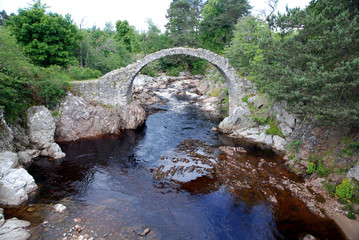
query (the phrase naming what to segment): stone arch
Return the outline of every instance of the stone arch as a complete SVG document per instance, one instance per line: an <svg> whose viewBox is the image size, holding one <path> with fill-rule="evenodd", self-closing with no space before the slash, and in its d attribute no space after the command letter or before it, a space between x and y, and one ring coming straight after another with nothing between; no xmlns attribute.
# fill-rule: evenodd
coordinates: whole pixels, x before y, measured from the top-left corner
<svg viewBox="0 0 359 240"><path fill-rule="evenodd" d="M208 50L199 48L198 49L178 47L176 48L166 49L147 55L142 59L123 68L115 70L104 75L101 79L77 82L73 82L73 87L88 99L108 105L126 105L131 101L132 91L132 85L135 78L140 71L148 64L163 57L175 55L188 55L207 60L209 62L217 68L224 78L228 86L230 114L237 105L242 97L239 93L243 92L241 88L243 87L243 80L238 75L227 59Z"/></svg>

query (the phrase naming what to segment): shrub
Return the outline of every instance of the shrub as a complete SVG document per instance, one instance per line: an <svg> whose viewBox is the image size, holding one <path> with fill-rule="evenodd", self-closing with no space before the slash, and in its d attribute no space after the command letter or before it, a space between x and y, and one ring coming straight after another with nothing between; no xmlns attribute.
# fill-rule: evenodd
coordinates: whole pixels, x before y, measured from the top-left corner
<svg viewBox="0 0 359 240"><path fill-rule="evenodd" d="M99 70L95 70L90 68L83 68L76 66L71 66L67 71L67 73L71 79L72 80L83 80L95 78L102 76L102 74Z"/></svg>
<svg viewBox="0 0 359 240"><path fill-rule="evenodd" d="M339 200L344 200L349 202L353 196L354 188L350 179L345 178L345 179L342 180L341 184L339 184L336 188L335 194L336 198L341 199Z"/></svg>
<svg viewBox="0 0 359 240"><path fill-rule="evenodd" d="M302 141L298 140L294 141L294 140L292 141L288 144L287 149L290 151L295 151L295 153L298 153L299 152L299 148L303 143Z"/></svg>
<svg viewBox="0 0 359 240"><path fill-rule="evenodd" d="M312 162L308 162L306 172L310 174L313 174L316 170L316 164Z"/></svg>
<svg viewBox="0 0 359 240"><path fill-rule="evenodd" d="M206 72L207 66L207 61L203 59L199 59L196 61L192 62L192 66L191 73L195 75L198 74L202 74L203 76Z"/></svg>
<svg viewBox="0 0 359 240"><path fill-rule="evenodd" d="M269 124L270 124L270 128L266 130L266 134L271 135L269 134L273 135L277 135L281 137L285 137L284 136L281 130L274 122L275 121L270 121Z"/></svg>

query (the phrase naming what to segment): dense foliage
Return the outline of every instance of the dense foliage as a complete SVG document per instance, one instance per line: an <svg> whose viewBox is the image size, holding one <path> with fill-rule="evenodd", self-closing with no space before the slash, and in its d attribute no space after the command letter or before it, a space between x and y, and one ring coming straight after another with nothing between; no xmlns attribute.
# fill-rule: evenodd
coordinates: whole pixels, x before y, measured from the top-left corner
<svg viewBox="0 0 359 240"><path fill-rule="evenodd" d="M289 10L287 14L279 14L268 20L276 31L272 31L269 38L267 32L267 27L262 21L249 18L239 21L232 44L227 50L228 55L232 63L241 71L250 70L260 89L268 94L276 100L286 100L294 111L309 120L316 119L318 124L330 124L337 123L354 126L359 124L359 18L358 5L355 1L312 0L309 6L303 10L295 9ZM241 32L245 26L251 26L252 31Z"/></svg>
<svg viewBox="0 0 359 240"><path fill-rule="evenodd" d="M15 39L6 28L0 26L0 106L4 109L7 120L11 121L20 116L23 116L24 111L33 104L44 104L51 107L57 103L58 98L64 95L68 85L66 81L58 78L58 70L54 75L53 72L57 69L45 69L41 67L37 67L30 63L24 55L20 48L17 44Z"/></svg>
<svg viewBox="0 0 359 240"><path fill-rule="evenodd" d="M199 37L198 39L200 21L202 2L201 0L173 0L170 5L170 7L167 12L167 16L168 22L166 28L174 46L180 46L199 47Z"/></svg>
<svg viewBox="0 0 359 240"><path fill-rule="evenodd" d="M200 37L203 47L217 53L222 53L225 46L230 43L232 37L232 33L235 25L238 19L244 16L248 15L251 8L247 0L208 0L205 4L202 11L202 15L203 19L200 26Z"/></svg>
<svg viewBox="0 0 359 240"><path fill-rule="evenodd" d="M77 41L79 36L77 27L73 23L69 15L64 16L54 13L45 13L46 6L37 1L30 8L20 9L18 10L18 14L10 17L10 21L6 22L15 37L22 47L26 55L36 64L45 67L52 65L64 66L75 63L76 59L72 53L77 44Z"/></svg>
<svg viewBox="0 0 359 240"><path fill-rule="evenodd" d="M265 92L275 100L286 100L294 112L299 114L308 120L316 119L319 124L339 123L349 125L358 125L359 118L359 0L313 0L306 9L288 9L288 13L275 15L274 6L265 19L249 15L250 7L247 0L173 0L167 12L168 21L165 34L149 19L147 30L139 33L126 21L117 21L115 27L109 22L103 30L95 26L84 29L81 23L78 28L67 14L65 18L57 13L46 13L46 7L38 0L30 8L19 9L18 14L7 15L5 11L0 12L0 25L6 24L1 28L1 88L0 105L4 107L9 116L21 111L29 102L40 102L50 105L55 105L54 96L61 96L66 88L63 80L95 78L112 70L126 65L139 58L162 49L181 46L190 47L202 47L226 56L239 73L255 81L261 91ZM175 75L182 71L191 71L196 74L206 72L207 61L187 56L170 56L149 65L143 71L152 75L159 71L166 71ZM54 93L50 88L56 89Z"/></svg>

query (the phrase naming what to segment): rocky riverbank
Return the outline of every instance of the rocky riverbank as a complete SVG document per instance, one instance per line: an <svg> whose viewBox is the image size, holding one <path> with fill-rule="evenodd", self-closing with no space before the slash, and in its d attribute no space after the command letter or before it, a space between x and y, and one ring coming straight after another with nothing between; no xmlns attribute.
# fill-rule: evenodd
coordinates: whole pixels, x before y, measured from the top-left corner
<svg viewBox="0 0 359 240"><path fill-rule="evenodd" d="M326 150L334 146L340 146L341 139L345 134L349 134L350 130L338 132L334 129L331 131L313 127L313 125L302 121L288 111L285 102L279 103L273 102L265 96L259 94L251 83L247 82L246 94L241 103L230 116L224 119L219 125L219 129L233 139L243 139L247 142L251 142L263 148L272 149L283 157L285 165L298 175L304 178L304 182L294 182L288 179L279 181L274 178L267 179L271 185L280 189L287 188L292 195L302 200L311 211L320 216L328 216L336 221L347 234L348 239L356 239L359 234L359 221L341 217L347 213L341 204L324 190L322 183L331 178L339 180L347 175L343 174L336 176L319 177L318 174L310 175L306 172L309 157L319 149ZM135 98L144 105L159 102L161 100L152 93L157 90L167 88L168 84L175 81L176 89L172 91L173 94L185 96L192 99L192 104L197 106L209 114L219 116L218 107L224 97L216 97L211 94L213 90L225 87L212 82L209 83L199 76L188 76L182 74L178 77L171 77L161 76L155 79L145 76L140 76L134 86ZM175 171L196 172L196 167L181 168L175 166L171 169L164 170L160 165L156 170L155 176L159 178L174 176ZM353 166L353 162L348 158L338 157L337 166ZM239 167L251 172L256 171L258 166L247 165ZM357 165L348 174L352 179L357 177ZM206 172L210 173L211 161L206 160L203 164L210 164ZM268 195L273 202L277 202L275 195ZM173 158L174 162L181 161ZM241 186L234 186L234 190L237 188ZM359 138L353 135L353 139Z"/></svg>
<svg viewBox="0 0 359 240"><path fill-rule="evenodd" d="M33 158L41 156L57 159L66 156L54 140L66 142L91 137L112 134L120 134L122 129L135 129L143 124L149 112L157 110L148 106L155 103L160 104L164 101L158 91L166 88L170 94L189 100L192 105L196 106L211 116L220 116L225 95L219 93L225 88L225 84L220 81L215 82L209 81L202 76L193 76L182 73L177 77L161 75L155 78L139 75L133 83L133 100L127 107L107 106L88 101L82 97L69 92L56 110L52 112L42 106L33 107L28 110L26 128L16 122L9 125L4 120L0 111L0 127L1 131L0 140L0 206L17 206L27 201L28 198L36 193L37 186L24 167L29 166ZM305 173L308 156L327 138L317 129L313 129L310 124L302 122L298 118L287 111L285 103L275 103L257 93L253 85L248 81L246 85L244 97L232 114L224 119L219 126L219 130L227 134L234 139L243 139L265 148L271 149L284 156L288 167L295 169L296 173L304 177L306 181L302 183L268 177L264 181L279 191L284 188L289 190L292 196L302 200L311 211L321 216L327 215L335 219L340 219L339 225L345 221L339 217L345 213L338 202L329 196L323 189L321 182L325 180L314 175L310 177ZM228 165L222 168L232 168L245 169L245 172L252 173L270 163L260 162L255 165L239 162L233 155L240 155L240 149L221 147L220 150L226 154ZM175 166L165 172L160 167L156 170L155 177L160 179L178 171L187 172L195 176L196 170L205 171L211 176L212 160L203 158L201 164L208 165L208 169L192 167L187 168ZM29 224L16 219L8 219L9 223L0 226L0 237L10 233L19 234L25 239L29 236L25 229ZM242 181L236 181L232 188L236 191L247 188ZM279 203L272 189L266 194L273 204ZM287 147L298 138L302 143L299 149L291 149ZM344 220L354 226L348 232L359 226L358 221ZM352 171L353 178L357 177L354 167ZM182 159L172 159L174 164ZM299 161L292 158L294 152ZM348 239L358 235L348 235ZM214 125L213 130L218 128Z"/></svg>

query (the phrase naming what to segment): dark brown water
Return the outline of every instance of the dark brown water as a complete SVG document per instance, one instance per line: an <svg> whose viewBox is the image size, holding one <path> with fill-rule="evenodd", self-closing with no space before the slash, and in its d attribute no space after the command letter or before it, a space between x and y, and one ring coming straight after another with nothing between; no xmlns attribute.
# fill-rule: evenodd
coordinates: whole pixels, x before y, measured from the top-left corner
<svg viewBox="0 0 359 240"><path fill-rule="evenodd" d="M31 231L33 239L60 239L77 231L69 230L77 224L84 228L77 236L87 234L94 239L144 239L137 235L147 228L152 229L145 239L296 239L308 233L321 239L343 239L341 232L333 222L310 213L301 201L291 196L290 191L272 186L270 179L275 179L278 183L283 179L302 180L284 168L281 159L271 153L262 151L245 143L234 143L228 139L210 130L216 123L205 117L184 100L174 100L159 108L165 109L151 115L141 130L124 132L121 136L111 136L94 139L89 139L60 145L67 155L65 159L51 160L44 158L37 159L28 171L40 186L40 194L30 202L31 210L28 205L21 208L6 211L7 217L15 216L32 221ZM63 203L68 209L63 213L55 213L51 206L57 203ZM245 147L247 154L238 153L238 148L223 149L225 145ZM272 202L274 195L277 203Z"/></svg>

